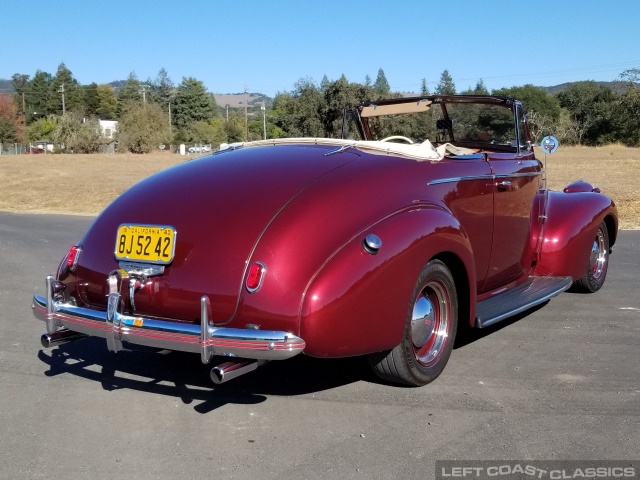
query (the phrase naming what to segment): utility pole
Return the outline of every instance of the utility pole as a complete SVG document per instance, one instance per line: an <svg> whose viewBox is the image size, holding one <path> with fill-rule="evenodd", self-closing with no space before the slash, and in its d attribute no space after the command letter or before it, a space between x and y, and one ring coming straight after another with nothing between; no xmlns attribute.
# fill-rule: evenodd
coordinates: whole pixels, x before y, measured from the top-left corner
<svg viewBox="0 0 640 480"><path fill-rule="evenodd" d="M23 125L26 126L26 114L25 99L25 95L23 91L22 94L22 105L23 121Z"/></svg>
<svg viewBox="0 0 640 480"><path fill-rule="evenodd" d="M171 105L169 101L168 105L169 123L169 130L171 134L172 132L172 127L171 110Z"/></svg>
<svg viewBox="0 0 640 480"><path fill-rule="evenodd" d="M263 118L264 136L264 140L268 139L267 138L266 131L266 108L264 100L262 103L261 109L263 112Z"/></svg>
<svg viewBox="0 0 640 480"><path fill-rule="evenodd" d="M63 82L58 90L58 92L62 94L62 108L63 114L64 116L66 112L65 107L65 97L64 88L64 84Z"/></svg>
<svg viewBox="0 0 640 480"><path fill-rule="evenodd" d="M143 98L143 103L146 104L146 89L149 88L149 85L143 84L140 85L139 93L142 94Z"/></svg>
<svg viewBox="0 0 640 480"><path fill-rule="evenodd" d="M226 104L226 121L228 124L229 118L229 104Z"/></svg>
<svg viewBox="0 0 640 480"><path fill-rule="evenodd" d="M245 116L245 141L248 141L248 126L247 99L247 85L245 84L244 92Z"/></svg>

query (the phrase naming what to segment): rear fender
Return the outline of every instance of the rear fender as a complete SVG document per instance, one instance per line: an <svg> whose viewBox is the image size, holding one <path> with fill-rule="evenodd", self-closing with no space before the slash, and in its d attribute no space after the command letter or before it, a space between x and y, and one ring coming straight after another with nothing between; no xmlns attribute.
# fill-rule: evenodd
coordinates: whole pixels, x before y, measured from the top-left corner
<svg viewBox="0 0 640 480"><path fill-rule="evenodd" d="M590 252L598 227L602 221L606 222L611 246L616 242L618 223L617 210L612 200L608 197L594 191L591 186L585 182L577 182L567 187L564 192L550 191L547 209L547 218L544 226L539 259L534 271L535 275L546 275L569 276L576 280L582 277L588 262Z"/></svg>
<svg viewBox="0 0 640 480"><path fill-rule="evenodd" d="M400 343L404 330L411 295L419 272L430 259L440 257L451 264L450 268L460 283L461 296L475 298L475 278L473 256L468 238L458 222L448 211L436 206L421 206L398 212L381 220L355 235L328 259L313 276L304 293L300 314L300 334L306 343L305 354L320 357L338 357L358 355L390 349ZM383 242L376 254L367 253L361 244L368 233L376 234Z"/></svg>

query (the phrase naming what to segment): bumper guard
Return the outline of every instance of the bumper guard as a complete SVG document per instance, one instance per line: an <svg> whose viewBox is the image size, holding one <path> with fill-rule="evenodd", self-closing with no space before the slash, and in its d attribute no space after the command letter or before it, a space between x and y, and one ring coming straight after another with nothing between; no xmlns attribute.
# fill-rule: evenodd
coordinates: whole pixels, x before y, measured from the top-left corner
<svg viewBox="0 0 640 480"><path fill-rule="evenodd" d="M46 283L47 291L46 298L38 295L33 296L32 310L36 318L45 322L50 336L63 328L86 335L106 338L108 350L116 352L123 348L123 343L127 343L195 353L200 353L202 362L207 364L215 355L262 360L281 360L290 358L302 352L306 343L300 338L290 333L279 331L213 327L209 324L208 315L210 302L207 296L201 297L201 324L187 324L174 321L160 320L121 313L123 303L120 293L111 291L107 299L107 311L99 311L56 300L56 282L52 276L47 276Z"/></svg>

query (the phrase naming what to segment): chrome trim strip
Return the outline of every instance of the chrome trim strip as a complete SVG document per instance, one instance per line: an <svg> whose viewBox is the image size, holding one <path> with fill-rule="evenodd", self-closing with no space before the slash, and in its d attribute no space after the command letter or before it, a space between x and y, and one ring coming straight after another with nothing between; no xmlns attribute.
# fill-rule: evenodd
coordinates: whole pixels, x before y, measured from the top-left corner
<svg viewBox="0 0 640 480"><path fill-rule="evenodd" d="M477 328L484 328L499 322L505 319L523 312L552 298L569 289L573 283L571 277L565 277L564 282L559 284L544 295L494 317L488 319L480 322L476 317L475 323Z"/></svg>
<svg viewBox="0 0 640 480"><path fill-rule="evenodd" d="M516 173L506 174L494 175L494 178L498 179L499 178L529 177L533 177L542 175L542 171L538 171L534 172L528 172Z"/></svg>
<svg viewBox="0 0 640 480"><path fill-rule="evenodd" d="M499 178L529 177L539 176L542 175L542 172L537 171L535 172L529 172L517 173L494 175L482 175L478 176L458 177L454 177L438 179L432 180L427 183L428 186L433 185L448 183L454 183L464 181L483 180L485 179L494 181Z"/></svg>
<svg viewBox="0 0 640 480"><path fill-rule="evenodd" d="M462 181L485 180L492 180L496 177L493 175L482 175L478 176L456 177L437 179L431 181L426 184L429 185L434 185L448 183L454 183Z"/></svg>
<svg viewBox="0 0 640 480"><path fill-rule="evenodd" d="M306 346L304 340L288 332L280 331L214 327L203 321L199 324L189 324L121 314L114 305L108 312L95 310L66 303L56 302L51 303L52 314L47 314L47 299L39 295L34 295L32 307L35 318L47 322L50 317L56 324L82 334L104 338L110 343L113 335L115 348L124 342L186 352L200 353L203 360L218 355L263 360L283 360L294 356L302 352ZM110 300L115 303L119 298L119 294L109 294ZM110 315L114 315L111 322L107 321Z"/></svg>

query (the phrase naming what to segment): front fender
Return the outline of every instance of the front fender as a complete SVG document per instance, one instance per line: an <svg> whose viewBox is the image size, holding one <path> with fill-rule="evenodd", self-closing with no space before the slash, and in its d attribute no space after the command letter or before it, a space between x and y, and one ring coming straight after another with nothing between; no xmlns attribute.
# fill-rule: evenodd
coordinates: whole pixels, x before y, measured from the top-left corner
<svg viewBox="0 0 640 480"><path fill-rule="evenodd" d="M305 354L320 357L339 357L365 354L390 349L400 343L404 331L410 300L415 282L422 268L430 259L442 255L457 259L467 272L465 292L475 298L475 279L473 255L468 238L458 221L448 211L436 206L421 206L398 212L381 220L355 235L324 263L311 279L304 293L300 314L300 336L306 340ZM367 253L361 244L367 233L374 233L382 239L382 246L376 254Z"/></svg>
<svg viewBox="0 0 640 480"><path fill-rule="evenodd" d="M581 278L585 271L594 239L599 225L605 220L607 227L611 246L615 243L617 234L618 218L616 206L610 198L600 193L588 191L577 191L573 189L568 193L553 191L549 193L547 212L547 217L544 227L539 259L534 271L536 275L570 276L575 280Z"/></svg>

